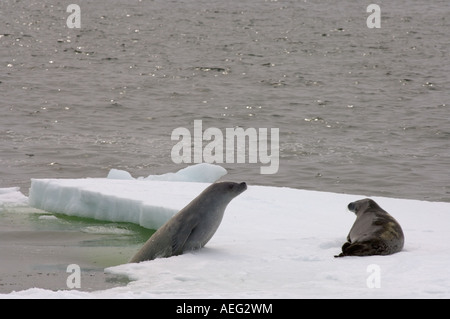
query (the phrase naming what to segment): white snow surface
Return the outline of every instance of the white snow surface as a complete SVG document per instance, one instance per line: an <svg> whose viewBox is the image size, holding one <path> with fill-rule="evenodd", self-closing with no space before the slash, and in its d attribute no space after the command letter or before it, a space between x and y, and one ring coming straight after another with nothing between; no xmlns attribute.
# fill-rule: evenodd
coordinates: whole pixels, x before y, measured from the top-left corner
<svg viewBox="0 0 450 319"><path fill-rule="evenodd" d="M347 210L348 203L368 196L309 191L289 188L249 185L246 191L234 199L227 207L223 221L214 236L203 249L178 256L133 264L125 264L108 268L108 272L127 275L133 279L128 285L100 291L88 292L73 290L54 291L36 288L0 295L3 298L450 298L450 203L421 201L380 197L370 197L400 222L405 235L405 248L399 253L387 256L333 258L338 254L355 219L355 215ZM128 221L150 228L157 228L199 194L209 183L141 180L131 179L86 178L82 179L33 179L28 200L31 206L48 211L112 221ZM0 208L17 195L17 205L23 205L23 195L19 196L15 188L0 190Z"/></svg>

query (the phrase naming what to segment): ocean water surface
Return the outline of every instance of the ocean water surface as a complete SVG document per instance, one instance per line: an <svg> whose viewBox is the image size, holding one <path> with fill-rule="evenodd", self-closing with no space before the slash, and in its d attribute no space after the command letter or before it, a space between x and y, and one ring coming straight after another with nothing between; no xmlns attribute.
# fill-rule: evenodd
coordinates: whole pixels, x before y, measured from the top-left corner
<svg viewBox="0 0 450 319"><path fill-rule="evenodd" d="M181 126L193 132L194 120L202 120L203 130L212 127L225 132L226 128L279 128L279 171L275 174L260 174L261 163L222 163L229 172L225 179L257 184L344 193L450 202L450 134L449 111L450 106L449 3L444 0L420 1L416 0L378 1L381 11L381 28L367 28L367 3L351 1L273 1L255 0L233 1L204 0L184 1L79 1L81 27L71 29L66 25L68 3L64 1L20 1L6 0L1 2L0 61L0 187L20 186L26 195L32 178L64 178L105 177L111 168L127 170L137 177L179 170L189 164L174 164L170 152L177 141L170 140L172 131Z"/></svg>

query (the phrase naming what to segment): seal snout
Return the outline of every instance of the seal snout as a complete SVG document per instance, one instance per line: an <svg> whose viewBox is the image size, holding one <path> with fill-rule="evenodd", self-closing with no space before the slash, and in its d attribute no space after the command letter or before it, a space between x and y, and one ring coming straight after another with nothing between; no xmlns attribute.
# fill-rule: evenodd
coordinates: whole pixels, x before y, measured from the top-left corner
<svg viewBox="0 0 450 319"><path fill-rule="evenodd" d="M237 194L241 194L243 192L247 189L247 185L246 182L241 182L243 183L236 183L234 189L236 193L237 191Z"/></svg>
<svg viewBox="0 0 450 319"><path fill-rule="evenodd" d="M356 206L354 202L350 203L348 205L348 210L354 212L356 211Z"/></svg>

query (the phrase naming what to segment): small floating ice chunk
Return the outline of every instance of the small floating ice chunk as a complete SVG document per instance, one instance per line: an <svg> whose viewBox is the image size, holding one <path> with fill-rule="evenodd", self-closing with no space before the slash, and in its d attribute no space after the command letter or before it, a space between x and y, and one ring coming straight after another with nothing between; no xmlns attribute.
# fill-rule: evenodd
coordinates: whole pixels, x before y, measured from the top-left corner
<svg viewBox="0 0 450 319"><path fill-rule="evenodd" d="M111 169L108 174L107 177L109 179L115 179L128 180L132 180L134 179L130 173L126 171L122 170L115 169Z"/></svg>
<svg viewBox="0 0 450 319"><path fill-rule="evenodd" d="M58 218L56 216L52 215L42 215L37 219L44 220L57 220Z"/></svg>
<svg viewBox="0 0 450 319"><path fill-rule="evenodd" d="M87 233L93 234L110 235L132 235L135 233L134 232L128 229L114 226L88 226L81 229L82 232Z"/></svg>
<svg viewBox="0 0 450 319"><path fill-rule="evenodd" d="M173 181L192 182L196 182L211 183L216 181L223 176L227 174L226 169L218 165L211 164L207 163L202 163L194 165L181 169L175 173L168 173L160 175L150 175L147 177L138 177L137 180L164 181ZM122 170L115 169L111 169L107 177L109 179L114 179L131 180L135 179L129 172Z"/></svg>
<svg viewBox="0 0 450 319"><path fill-rule="evenodd" d="M19 187L11 187L9 188L0 188L0 210L1 212L4 207L7 207L26 206L28 203L28 198L20 192Z"/></svg>

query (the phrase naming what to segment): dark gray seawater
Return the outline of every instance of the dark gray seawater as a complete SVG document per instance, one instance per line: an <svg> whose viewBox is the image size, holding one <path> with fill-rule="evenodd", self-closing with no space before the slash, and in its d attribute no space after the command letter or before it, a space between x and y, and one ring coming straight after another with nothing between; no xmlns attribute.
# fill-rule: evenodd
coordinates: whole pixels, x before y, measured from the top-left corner
<svg viewBox="0 0 450 319"><path fill-rule="evenodd" d="M303 189L439 201L450 201L450 19L450 3L446 0L375 1L381 8L381 29L369 29L366 24L368 1L304 1L224 0L154 1L123 0L105 1L24 1L2 0L0 6L0 187L21 186L24 193L28 192L31 178L64 178L105 177L111 168L128 170L134 177L179 170L187 165L172 162L171 150L175 143L169 136L176 127L185 127L192 131L194 120L203 120L203 128L215 127L223 130L234 127L280 129L280 166L277 175L260 175L259 170L263 164L222 164L229 172L226 179L262 185L285 186ZM81 10L81 28L68 29L66 8L71 2L79 5Z"/></svg>

